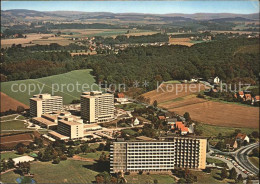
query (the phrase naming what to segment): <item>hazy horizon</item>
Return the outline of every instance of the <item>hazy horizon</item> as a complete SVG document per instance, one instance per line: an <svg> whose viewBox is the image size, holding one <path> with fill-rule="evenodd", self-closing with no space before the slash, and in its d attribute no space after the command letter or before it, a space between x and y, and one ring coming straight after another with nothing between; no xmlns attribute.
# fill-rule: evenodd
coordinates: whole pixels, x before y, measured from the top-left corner
<svg viewBox="0 0 260 184"><path fill-rule="evenodd" d="M7 10L22 9L40 11L74 11L90 13L96 12L117 13L129 13L152 14L185 14L208 13L216 13L239 14L250 14L259 13L259 1L94 1L78 1L74 2L70 1L9 1L2 1L1 4L2 10Z"/></svg>

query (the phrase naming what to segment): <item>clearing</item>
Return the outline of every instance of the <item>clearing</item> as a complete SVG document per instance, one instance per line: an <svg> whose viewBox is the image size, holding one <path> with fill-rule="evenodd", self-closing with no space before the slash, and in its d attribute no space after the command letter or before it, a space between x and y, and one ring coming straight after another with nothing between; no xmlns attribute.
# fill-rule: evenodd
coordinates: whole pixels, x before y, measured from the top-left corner
<svg viewBox="0 0 260 184"><path fill-rule="evenodd" d="M75 99L80 99L80 95L81 95L83 91L88 91L92 89L97 91L98 87L95 83L94 77L90 74L91 70L89 69L84 69L82 70L75 70L67 73L56 75L35 79L31 79L15 81L3 82L1 83L2 91L9 96L15 99L24 104L29 105L29 99L34 95L40 93L40 89L43 89L41 93L48 93L64 97L63 98L63 103L66 104L72 103L70 102ZM31 92L30 94L29 87L31 85ZM22 90L18 91L20 85ZM12 84L14 89L12 91ZM35 90L34 87L32 87L35 86Z"/></svg>
<svg viewBox="0 0 260 184"><path fill-rule="evenodd" d="M159 107L163 108L176 113L182 115L186 112L189 112L192 119L196 121L212 125L234 127L255 128L259 128L259 108L255 107L241 105L233 103L226 103L222 102L210 101L206 99L196 97L199 92L204 90L205 86L201 84L176 84L172 83L166 84L165 83L160 86L162 87L144 94L142 95L146 98L150 98L151 105L156 99Z"/></svg>

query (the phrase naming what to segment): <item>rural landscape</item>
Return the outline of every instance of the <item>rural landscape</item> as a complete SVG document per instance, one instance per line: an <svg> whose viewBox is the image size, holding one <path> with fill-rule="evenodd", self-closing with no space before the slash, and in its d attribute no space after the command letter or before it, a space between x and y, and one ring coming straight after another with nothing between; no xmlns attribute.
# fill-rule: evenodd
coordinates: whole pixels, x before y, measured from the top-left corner
<svg viewBox="0 0 260 184"><path fill-rule="evenodd" d="M259 83L259 2L254 1L214 2L187 1L183 5L180 1L144 2L136 2L139 6L134 10L132 2L87 2L68 2L53 4L53 1L33 2L31 6L21 1L13 2L3 1L1 13L1 98L0 141L1 165L0 183L101 183L151 183L155 184L188 183L259 183L259 106L260 102ZM213 13L218 6L223 8L219 13ZM229 6L234 6L234 10L224 9ZM147 6L147 12L139 8ZM198 11L190 8L199 6ZM184 10L175 9L178 5ZM130 7L127 11L122 8Z"/></svg>

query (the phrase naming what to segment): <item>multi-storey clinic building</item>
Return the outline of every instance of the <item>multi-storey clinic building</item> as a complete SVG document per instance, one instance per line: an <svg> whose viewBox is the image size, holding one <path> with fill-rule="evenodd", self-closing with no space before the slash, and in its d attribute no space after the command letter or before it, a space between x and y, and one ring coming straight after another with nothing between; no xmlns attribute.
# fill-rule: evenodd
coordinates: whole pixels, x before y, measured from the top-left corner
<svg viewBox="0 0 260 184"><path fill-rule="evenodd" d="M33 117L41 117L42 114L49 113L62 110L63 100L63 98L59 96L52 96L49 94L37 94L39 95L34 95L33 98L30 98L30 115Z"/></svg>
<svg viewBox="0 0 260 184"><path fill-rule="evenodd" d="M67 136L71 139L76 139L83 138L84 136L84 125L83 123L75 122L69 119L65 119L63 120L59 120L58 123L57 131L61 134Z"/></svg>
<svg viewBox="0 0 260 184"><path fill-rule="evenodd" d="M113 94L106 93L102 94L102 92L97 91L93 91L91 92L84 92L81 96L81 117L89 123L101 122L105 122L110 121L114 119L114 98Z"/></svg>
<svg viewBox="0 0 260 184"><path fill-rule="evenodd" d="M137 172L141 171L150 172L165 172L170 171L176 167L180 168L201 169L205 169L206 165L206 155L207 139L196 138L186 137L175 137L171 140L166 139L157 141L116 141L111 144L110 151L110 173L123 172Z"/></svg>

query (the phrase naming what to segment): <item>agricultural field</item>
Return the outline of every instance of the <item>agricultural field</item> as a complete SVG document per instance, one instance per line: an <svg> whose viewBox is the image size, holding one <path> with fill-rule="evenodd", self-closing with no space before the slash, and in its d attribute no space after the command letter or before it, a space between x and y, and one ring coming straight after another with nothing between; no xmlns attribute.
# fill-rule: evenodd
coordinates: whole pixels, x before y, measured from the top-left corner
<svg viewBox="0 0 260 184"><path fill-rule="evenodd" d="M76 99L80 99L80 94L81 96L82 91L88 91L92 86L93 90L97 90L99 86L95 85L95 81L94 77L90 74L91 70L87 69L77 70L66 73L42 78L14 81L6 82L2 82L1 86L2 88L2 92L24 104L29 105L29 98L36 94L43 93L49 93L54 95L63 96L63 104L69 104L72 100ZM16 85L13 88L13 92L12 89L12 85ZM31 86L31 92L30 91L29 86ZM19 85L21 90L19 92Z"/></svg>
<svg viewBox="0 0 260 184"><path fill-rule="evenodd" d="M31 171L34 175L34 180L38 183L91 183L95 181L95 177L98 173L87 168L92 164L87 162L70 160L65 160L67 161L62 161L58 164L53 164L50 162L35 162L31 164ZM20 176L12 172L8 172L8 173L1 175L1 181L7 183L15 183L16 178Z"/></svg>
<svg viewBox="0 0 260 184"><path fill-rule="evenodd" d="M220 132L222 135L223 136L229 136L233 134L237 129L241 130L241 132L246 134L248 135L252 133L253 131L257 131L256 130L255 128L246 128L248 127L240 128L235 128L231 127L227 128L226 126L219 126L206 124L202 123L198 123L196 127L198 130L202 130L202 136L208 137L213 136L218 136Z"/></svg>
<svg viewBox="0 0 260 184"><path fill-rule="evenodd" d="M227 103L219 101L213 101L196 97L199 92L205 89L205 86L201 84L195 84L195 86L191 88L191 84L172 84L170 85L162 84L162 88L158 90L154 90L142 95L146 98L150 98L150 103L153 103L154 100L157 100L159 107L166 109L172 112L182 115L186 112L190 113L192 119L206 124L228 127L255 128L259 128L259 109L256 107L241 105L233 103ZM166 89L168 85L168 90Z"/></svg>
<svg viewBox="0 0 260 184"><path fill-rule="evenodd" d="M189 47L195 44L196 43L192 43L190 38L169 38L169 43L172 45L180 45L189 46Z"/></svg>
<svg viewBox="0 0 260 184"><path fill-rule="evenodd" d="M21 106L25 108L26 109L30 108L29 107L29 106L22 103L13 98L11 98L11 97L7 95L2 92L0 92L1 102L1 112L4 112L10 110L10 109L16 111L18 106Z"/></svg>
<svg viewBox="0 0 260 184"><path fill-rule="evenodd" d="M48 45L51 43L56 43L62 45L68 45L71 43L73 43L73 41L63 37L55 37L54 34L26 34L27 38L23 38L5 39L1 39L1 48L6 48L12 46L12 44L16 44L16 45L20 44L23 46L32 46L37 44L42 45Z"/></svg>
<svg viewBox="0 0 260 184"><path fill-rule="evenodd" d="M26 145L27 145L31 142L33 142L34 138L34 134L30 133L25 133L21 134L11 135L0 137L0 141L1 143L0 145L2 149L11 149L15 147L18 143L22 143Z"/></svg>
<svg viewBox="0 0 260 184"><path fill-rule="evenodd" d="M91 37L98 36L111 37L115 37L119 35L134 36L149 35L159 33L155 31L145 30L141 30L135 29L137 30L121 29L63 29L62 32L63 33L62 37L65 38L76 38ZM55 32L61 31L59 30L52 30ZM72 35L68 35L71 33L72 33ZM130 31L129 32L129 33L126 32Z"/></svg>

